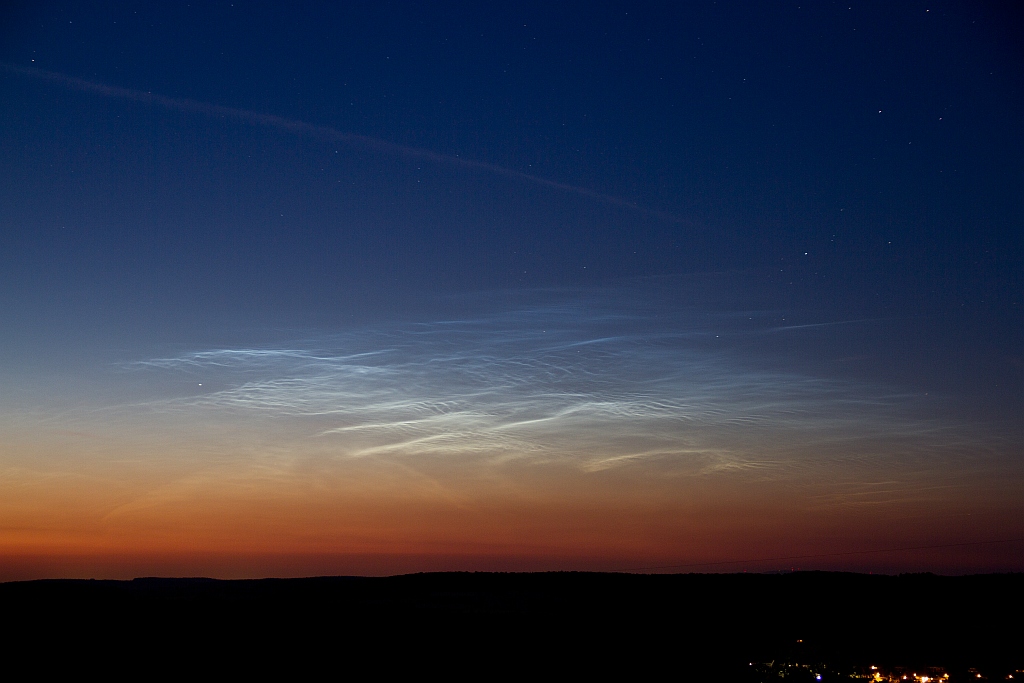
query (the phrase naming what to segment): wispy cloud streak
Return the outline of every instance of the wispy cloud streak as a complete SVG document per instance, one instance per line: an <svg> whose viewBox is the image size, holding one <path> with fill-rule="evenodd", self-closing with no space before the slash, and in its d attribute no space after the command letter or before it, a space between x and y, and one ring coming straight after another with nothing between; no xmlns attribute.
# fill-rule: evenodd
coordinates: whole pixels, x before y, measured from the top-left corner
<svg viewBox="0 0 1024 683"><path fill-rule="evenodd" d="M691 223L684 219L667 212L646 208L626 199L594 191L588 188L543 178L495 164L395 143L373 137L342 131L335 128L263 113L204 102L186 98L175 98L150 92L108 85L37 68L20 66L0 62L0 68L10 73L51 82L72 89L112 98L132 101L217 118L226 118L339 143L380 153L411 158L483 172L589 198L605 204L646 214L674 223Z"/></svg>
<svg viewBox="0 0 1024 683"><path fill-rule="evenodd" d="M836 459L871 459L912 452L933 457L949 442L949 425L920 415L909 397L879 387L790 372L764 370L738 353L708 344L716 335L677 316L668 331L641 324L627 313L551 305L475 319L402 326L390 330L356 331L278 348L214 349L133 363L133 370L156 373L156 379L187 376L212 389L138 406L164 415L182 414L231 423L239 420L288 426L294 437L342 457L468 456L493 459L567 460L591 470L646 463L663 468L702 472L727 469L782 473Z"/></svg>

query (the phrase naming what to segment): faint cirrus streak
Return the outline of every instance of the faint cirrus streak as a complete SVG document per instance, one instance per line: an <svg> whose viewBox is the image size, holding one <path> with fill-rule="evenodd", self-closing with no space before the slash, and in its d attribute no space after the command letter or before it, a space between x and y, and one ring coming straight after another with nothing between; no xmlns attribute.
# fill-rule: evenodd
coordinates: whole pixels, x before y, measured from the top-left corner
<svg viewBox="0 0 1024 683"><path fill-rule="evenodd" d="M672 223L682 223L697 227L694 222L668 212L647 208L627 199L595 191L585 187L541 177L489 162L468 159L456 154L444 154L432 150L400 144L378 138L344 131L331 127L259 112L209 103L186 98L175 98L150 92L109 85L32 67L19 66L0 62L0 68L10 73L58 84L64 87L118 99L145 103L174 110L239 121L252 125L269 127L295 134L306 135L380 153L414 158L440 164L474 170L581 196L609 205L653 216Z"/></svg>

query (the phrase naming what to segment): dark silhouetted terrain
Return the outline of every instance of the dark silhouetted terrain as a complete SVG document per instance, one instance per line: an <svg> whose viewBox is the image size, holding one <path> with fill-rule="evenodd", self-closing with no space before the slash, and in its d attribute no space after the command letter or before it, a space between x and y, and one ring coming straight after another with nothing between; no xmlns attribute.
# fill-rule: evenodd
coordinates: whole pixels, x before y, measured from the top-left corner
<svg viewBox="0 0 1024 683"><path fill-rule="evenodd" d="M886 576L812 572L788 574L656 575L577 573L439 573L376 578L339 577L221 581L208 579L137 579L133 581L51 580L0 584L8 652L34 660L40 668L99 668L144 676L200 668L206 672L279 671L301 676L319 671L395 673L408 672L499 677L505 674L613 674L641 678L661 677L666 670L674 680L760 680L751 663L798 661L825 663L825 680L847 678L855 665L944 666L953 680L963 680L971 666L993 681L1024 665L1024 630L1020 627L1024 574L947 577L931 575Z"/></svg>

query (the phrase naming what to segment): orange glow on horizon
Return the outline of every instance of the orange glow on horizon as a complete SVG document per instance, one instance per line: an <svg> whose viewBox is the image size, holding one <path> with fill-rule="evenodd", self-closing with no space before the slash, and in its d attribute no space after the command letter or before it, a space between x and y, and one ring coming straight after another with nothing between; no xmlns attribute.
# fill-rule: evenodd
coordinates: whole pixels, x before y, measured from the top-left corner
<svg viewBox="0 0 1024 683"><path fill-rule="evenodd" d="M789 569L790 562L715 563L925 545L934 537L935 501L897 501L882 505L838 508L807 495L804 484L766 485L731 472L697 476L655 477L643 470L582 471L569 465L512 463L489 467L445 464L416 468L400 461L356 460L289 476L239 472L234 466L182 477L93 468L70 475L7 477L0 513L7 524L0 531L1 580L64 576L127 578L140 575L206 575L229 577L337 574L389 574L426 570L617 570L726 571ZM922 567L958 572L999 559L1003 548L972 549L970 554L947 550L891 556L872 555L807 558L799 568L851 568ZM974 518L979 525L1012 526L997 510ZM964 504L946 497L943 508Z"/></svg>

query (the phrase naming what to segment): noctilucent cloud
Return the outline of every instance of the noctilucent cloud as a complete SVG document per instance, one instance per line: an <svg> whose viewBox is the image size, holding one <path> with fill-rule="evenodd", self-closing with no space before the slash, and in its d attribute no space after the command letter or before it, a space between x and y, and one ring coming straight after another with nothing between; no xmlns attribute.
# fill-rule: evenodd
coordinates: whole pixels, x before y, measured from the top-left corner
<svg viewBox="0 0 1024 683"><path fill-rule="evenodd" d="M961 3L751 6L719 1L671 9L655 4L302 6L213 3L193 7L57 3L3 9L0 49L0 480L0 580L61 576L386 574L425 570L767 571L800 568L960 573L1022 569L1024 546L1024 92L1019 13Z"/></svg>

